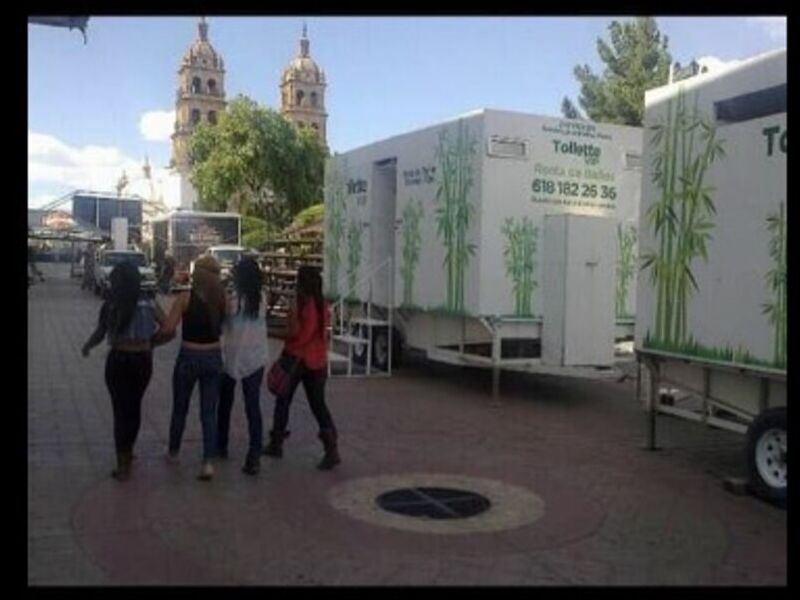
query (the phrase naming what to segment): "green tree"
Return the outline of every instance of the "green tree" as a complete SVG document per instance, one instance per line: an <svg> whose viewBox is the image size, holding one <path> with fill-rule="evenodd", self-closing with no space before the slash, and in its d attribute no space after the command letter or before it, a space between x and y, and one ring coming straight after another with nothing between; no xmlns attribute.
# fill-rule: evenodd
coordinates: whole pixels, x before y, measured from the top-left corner
<svg viewBox="0 0 800 600"><path fill-rule="evenodd" d="M564 97L561 108L562 114L565 118L570 119L579 119L583 120L583 116L578 109L572 102L568 97Z"/></svg>
<svg viewBox="0 0 800 600"><path fill-rule="evenodd" d="M246 247L261 250L268 240L278 237L279 231L272 225L265 220L257 217L249 216L244 215L241 221L242 244Z"/></svg>
<svg viewBox="0 0 800 600"><path fill-rule="evenodd" d="M304 209L295 216L291 224L292 228L299 228L317 224L322 224L324 221L324 203L318 203Z"/></svg>
<svg viewBox="0 0 800 600"><path fill-rule="evenodd" d="M598 37L597 44L598 53L605 66L602 76L593 73L588 65L576 65L573 73L580 84L578 103L590 120L595 121L641 127L643 120L645 91L667 83L672 56L668 51L668 38L660 33L654 17L638 17L634 20L622 23L613 20L609 27L610 44ZM562 103L562 112L566 118L576 118L579 113L572 101L565 97Z"/></svg>
<svg viewBox="0 0 800 600"><path fill-rule="evenodd" d="M307 206L319 202L322 195L324 166L327 150L311 131L298 130L276 111L261 106L247 97L239 96L230 103L215 125L205 123L198 126L191 139L192 181L198 191L200 209L218 211L230 208L243 214L262 217L278 229L285 227L295 214Z"/></svg>

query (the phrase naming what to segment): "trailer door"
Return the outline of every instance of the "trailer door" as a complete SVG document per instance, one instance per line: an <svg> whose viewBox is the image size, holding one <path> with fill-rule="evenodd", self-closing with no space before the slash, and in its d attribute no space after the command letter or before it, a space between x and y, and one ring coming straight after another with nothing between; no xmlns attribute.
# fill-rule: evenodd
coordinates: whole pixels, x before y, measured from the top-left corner
<svg viewBox="0 0 800 600"><path fill-rule="evenodd" d="M397 188L397 161L395 157L373 163L370 204L371 210L370 242L371 254L371 266L362 276L375 269L388 259L392 258L392 268L389 272L389 266L385 266L376 272L372 280L373 302L382 306L388 306L394 269L395 239L395 219ZM362 289L368 289L365 285Z"/></svg>

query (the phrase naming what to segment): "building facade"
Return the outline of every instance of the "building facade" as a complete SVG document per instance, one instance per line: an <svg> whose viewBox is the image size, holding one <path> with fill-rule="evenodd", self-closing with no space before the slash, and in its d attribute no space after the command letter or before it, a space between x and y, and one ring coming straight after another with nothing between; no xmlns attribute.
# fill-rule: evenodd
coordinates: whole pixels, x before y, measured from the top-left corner
<svg viewBox="0 0 800 600"><path fill-rule="evenodd" d="M189 141L197 125L203 122L215 123L226 107L224 79L225 74L224 61L208 40L208 25L204 17L198 23L197 37L185 54L179 67L175 109L176 114L175 129L172 135L172 157L170 166L180 177L180 208L193 210L197 203L197 194L190 181ZM281 102L280 113L299 128L310 128L318 134L323 144L327 144L326 137L327 114L325 110L325 94L326 82L324 72L310 56L310 43L304 24L298 54L283 71L280 84Z"/></svg>

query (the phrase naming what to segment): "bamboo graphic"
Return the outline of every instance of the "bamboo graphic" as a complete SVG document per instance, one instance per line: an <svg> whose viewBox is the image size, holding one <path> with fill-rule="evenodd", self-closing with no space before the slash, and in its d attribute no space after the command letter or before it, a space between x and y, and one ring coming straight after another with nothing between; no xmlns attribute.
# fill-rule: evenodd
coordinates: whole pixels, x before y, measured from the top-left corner
<svg viewBox="0 0 800 600"><path fill-rule="evenodd" d="M616 310L616 317L621 318L628 316L627 305L628 290L635 273L635 261L636 229L634 225L629 225L625 228L621 222L617 227L618 243L619 250L617 267Z"/></svg>
<svg viewBox="0 0 800 600"><path fill-rule="evenodd" d="M328 268L328 294L333 297L338 296L338 288L340 257L339 251L345 231L346 165L341 169L331 163L326 184L326 189L329 199L326 209L327 225L327 230L325 234L325 251Z"/></svg>
<svg viewBox="0 0 800 600"><path fill-rule="evenodd" d="M456 312L464 312L464 275L470 256L474 254L475 245L467 242L467 235L474 210L473 204L467 199L473 183L471 159L476 154L477 142L469 133L463 121L459 121L455 141L451 142L445 129L440 133L436 156L440 167L437 171L441 176L435 199L438 205L436 210L437 224L437 234L443 241L445 248L444 266L446 271L446 308Z"/></svg>
<svg viewBox="0 0 800 600"><path fill-rule="evenodd" d="M413 302L413 285L416 266L418 262L421 242L421 236L419 228L420 222L423 215L423 209L421 201L414 202L413 197L406 206L402 214L403 221L402 230L403 244L401 274L403 281L403 304L411 306Z"/></svg>
<svg viewBox="0 0 800 600"><path fill-rule="evenodd" d="M783 368L786 364L786 285L787 281L786 266L786 226L785 203L780 203L778 212L770 214L767 219L767 228L771 234L769 249L769 254L773 261L773 268L767 273L765 278L773 299L771 303L764 304L762 313L768 315L769 321L774 328L774 336L773 359L776 367Z"/></svg>
<svg viewBox="0 0 800 600"><path fill-rule="evenodd" d="M533 307L534 291L537 286L535 275L538 230L527 217L523 217L518 223L512 218L507 218L502 228L502 232L506 239L504 254L506 272L512 281L514 296L514 315L519 316L533 316Z"/></svg>
<svg viewBox="0 0 800 600"><path fill-rule="evenodd" d="M713 222L712 217L716 211L712 198L715 188L703 185L705 176L713 161L724 156L723 141L718 139L716 129L697 112L697 96L692 114L687 111L685 95L680 92L675 102L668 101L666 122L652 126L650 144L661 148L653 160L654 172L653 179L660 191L660 200L647 209L647 221L658 244L658 251L651 250L644 254L642 269L651 269L651 280L656 290L656 315L655 332L651 339L656 343L678 346L687 343L688 299L699 289L692 271L692 264L697 257L707 261L707 242L712 239ZM695 152L695 142L699 142L699 150Z"/></svg>
<svg viewBox="0 0 800 600"><path fill-rule="evenodd" d="M362 236L363 228L362 223L355 219L351 219L347 231L347 267L348 289L348 297L355 298L356 279L360 263L362 248Z"/></svg>

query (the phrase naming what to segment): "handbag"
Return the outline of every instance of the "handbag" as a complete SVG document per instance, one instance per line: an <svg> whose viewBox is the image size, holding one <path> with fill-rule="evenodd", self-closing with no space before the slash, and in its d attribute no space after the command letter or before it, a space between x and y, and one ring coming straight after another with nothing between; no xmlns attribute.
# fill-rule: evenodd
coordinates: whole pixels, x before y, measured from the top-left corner
<svg viewBox="0 0 800 600"><path fill-rule="evenodd" d="M291 380L300 365L300 359L282 352L280 357L274 361L267 374L267 387L270 392L277 397L283 397L288 391L288 387Z"/></svg>

